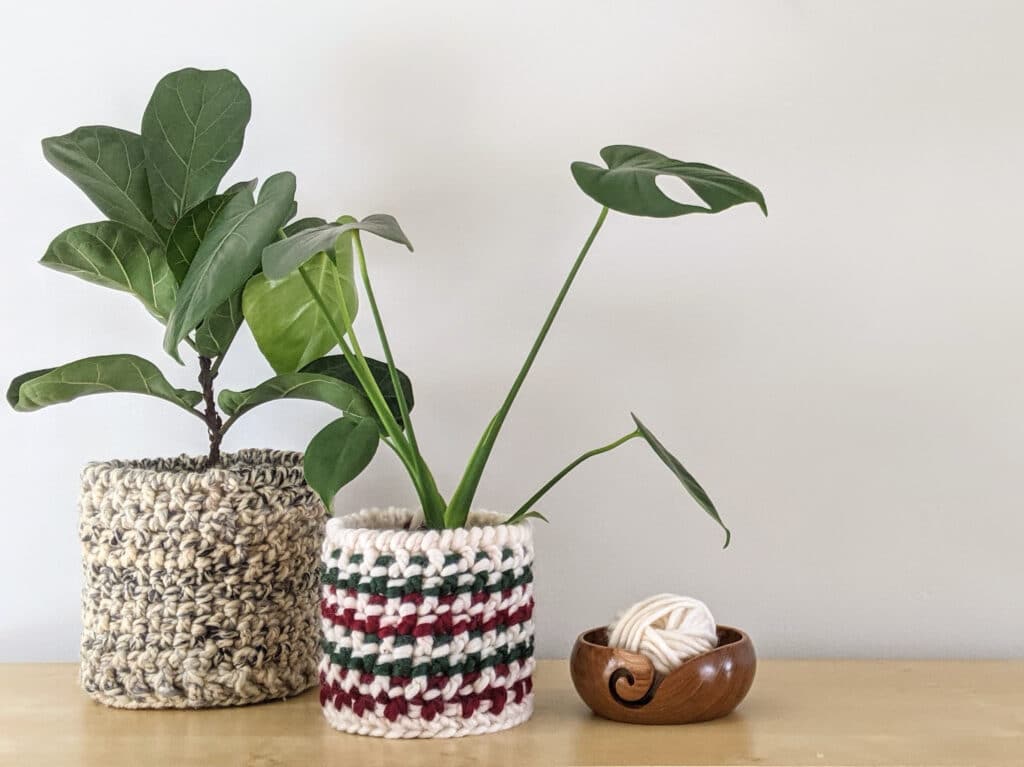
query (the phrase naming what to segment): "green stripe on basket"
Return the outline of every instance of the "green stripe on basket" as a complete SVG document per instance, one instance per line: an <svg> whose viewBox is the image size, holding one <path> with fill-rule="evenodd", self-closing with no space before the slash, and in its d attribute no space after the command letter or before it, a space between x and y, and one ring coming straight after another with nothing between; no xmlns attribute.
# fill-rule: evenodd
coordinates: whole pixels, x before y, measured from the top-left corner
<svg viewBox="0 0 1024 767"><path fill-rule="evenodd" d="M483 658L480 653L468 654L461 662L453 664L445 657L419 662L414 666L411 658L379 663L377 654L352 658L352 648L339 648L333 643L325 639L321 641L322 649L332 663L345 669L381 676L397 677L445 676L475 672L487 668L533 657L534 649L534 642L532 637L522 643L498 649L493 655Z"/></svg>
<svg viewBox="0 0 1024 767"><path fill-rule="evenodd" d="M473 594L483 592L491 594L511 589L534 581L531 566L525 566L518 575L512 570L502 572L498 581L489 584L491 573L479 573L474 576L472 582L460 583L460 578L468 573L459 573L443 578L440 582L424 588L422 576L409 576L402 585L388 585L391 579L386 576L369 577L357 573L347 578L340 575L338 567L323 570L322 583L340 590L351 590L361 594L368 594L392 598L398 598L413 594L420 594L433 597L465 594Z"/></svg>

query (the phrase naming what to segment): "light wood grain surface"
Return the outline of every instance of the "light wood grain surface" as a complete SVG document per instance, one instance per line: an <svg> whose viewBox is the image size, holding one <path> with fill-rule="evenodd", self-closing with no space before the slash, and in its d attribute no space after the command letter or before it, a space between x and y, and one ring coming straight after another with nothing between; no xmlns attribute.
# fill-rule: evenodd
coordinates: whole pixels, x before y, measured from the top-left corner
<svg viewBox="0 0 1024 767"><path fill-rule="evenodd" d="M77 688L75 665L0 665L0 765L140 765L277 767L281 765L363 767L382 765L448 767L463 765L746 765L762 767L861 767L881 765L908 767L1024 767L1024 662L766 661L760 664L752 692L736 712L722 720L697 725L654 727L619 724L595 718L574 694L565 661L541 661L536 676L536 713L530 723L505 733L447 741L397 742L339 734L328 727L320 715L315 691L289 701L238 708L197 711L117 711L92 702Z"/></svg>

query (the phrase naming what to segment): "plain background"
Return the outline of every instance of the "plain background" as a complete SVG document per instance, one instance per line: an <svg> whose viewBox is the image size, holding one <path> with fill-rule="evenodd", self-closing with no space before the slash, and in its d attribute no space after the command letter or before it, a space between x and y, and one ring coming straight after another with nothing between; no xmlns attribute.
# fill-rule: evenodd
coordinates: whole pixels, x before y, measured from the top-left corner
<svg viewBox="0 0 1024 767"><path fill-rule="evenodd" d="M160 351L161 328L134 299L40 267L35 262L62 228L101 217L81 193L43 161L38 140L89 123L136 129L152 87L163 73L186 66L234 68L252 92L254 109L243 154L227 180L295 171L302 215L394 213L416 245L416 253L366 237L380 301L400 365L415 379L417 431L443 488L452 489L472 447L513 377L599 208L573 185L568 164L615 142L645 145L681 159L713 163L759 184L769 201L769 218L748 205L718 215L659 220L611 216L578 280L495 449L478 501L487 508L512 510L570 458L629 431L631 409L646 421L704 483L735 533L731 546L639 441L585 465L543 500L551 525L537 525L538 638L541 656L565 656L575 635L652 592L675 591L705 599L720 621L747 628L763 656L1024 657L1024 506L1024 338L1022 218L1024 163L1024 6L1011 2L816 2L214 3L21 2L5 10L0 42L5 118L0 124L4 250L0 292L3 377L93 354L131 352L156 360L178 386L192 385L196 369L178 367ZM4 519L0 548L0 660L74 660L77 652L80 577L76 522L77 476L86 460L204 451L202 425L159 400L99 396L31 414L1 410ZM241 421L226 445L300 449L331 413L312 402L268 405ZM337 500L338 512L414 501L396 461L385 454ZM245 329L223 368L221 385L242 389L271 374ZM369 313L358 326L373 347Z"/></svg>

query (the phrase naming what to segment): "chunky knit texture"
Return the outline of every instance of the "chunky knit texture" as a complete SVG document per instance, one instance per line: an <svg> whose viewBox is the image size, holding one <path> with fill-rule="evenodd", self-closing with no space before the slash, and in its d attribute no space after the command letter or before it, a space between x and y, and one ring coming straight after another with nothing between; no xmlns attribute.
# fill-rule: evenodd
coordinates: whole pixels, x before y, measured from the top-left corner
<svg viewBox="0 0 1024 767"><path fill-rule="evenodd" d="M327 720L336 730L390 738L453 737L501 731L526 721L532 713L532 683L534 638L532 570L533 548L530 524L503 525L501 515L481 511L471 514L468 527L452 530L408 530L419 520L410 510L373 509L328 521L323 553L324 565L321 607L324 655L320 665L320 700Z"/></svg>
<svg viewBox="0 0 1024 767"><path fill-rule="evenodd" d="M297 694L316 684L319 557L325 519L324 507L304 481L300 453L248 450L223 456L221 467L203 471L204 457L90 463L83 472L80 505L80 527L84 572L80 682L87 693L104 704L125 708L186 708L248 704Z"/></svg>

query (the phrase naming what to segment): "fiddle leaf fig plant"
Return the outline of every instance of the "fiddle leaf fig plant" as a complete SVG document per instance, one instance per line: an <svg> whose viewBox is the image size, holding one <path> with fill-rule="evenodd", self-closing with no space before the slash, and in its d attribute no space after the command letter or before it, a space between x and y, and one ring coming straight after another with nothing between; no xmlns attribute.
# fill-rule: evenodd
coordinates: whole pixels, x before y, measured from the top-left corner
<svg viewBox="0 0 1024 767"><path fill-rule="evenodd" d="M347 380L361 388L374 411L379 429L365 427L365 415L350 410L322 430L310 443L305 454L306 479L329 506L335 493L369 464L379 440L394 451L407 470L420 501L426 526L434 529L464 527L495 442L577 274L611 211L659 219L694 213L717 213L743 203L754 203L767 215L764 197L754 185L711 165L674 160L650 149L618 144L600 151L606 167L584 162L572 163L571 172L579 187L602 206L596 221L571 268L511 388L484 431L457 486L447 499L440 493L418 443L410 415L412 400L403 386L375 298L360 237L363 231L413 248L393 217L376 214L358 221L348 216L292 232L265 247L262 258L264 277L269 280L291 280L298 275L343 354L334 361L346 363ZM550 489L580 464L637 438L644 441L702 509L724 529L726 546L731 536L710 497L677 457L633 414L634 429L609 444L584 452L550 479L508 518L508 524L534 517L545 519L535 506ZM336 252L352 250L386 363L388 378L382 377L381 363L366 358L352 324L356 299L339 285L333 291L325 287L316 257L334 240ZM681 204L662 192L655 181L659 175L674 176L687 184L705 205Z"/></svg>
<svg viewBox="0 0 1024 767"><path fill-rule="evenodd" d="M376 426L378 417L372 401L381 391L385 406L396 398L387 364L366 359L375 388L368 393L344 357L329 354L338 342L300 275L273 284L260 270L263 251L272 242L327 228L332 233L318 238L306 272L322 300L336 307L329 315L335 323L351 322L357 311L352 250L322 218L294 220L296 179L289 171L273 174L260 186L255 178L219 187L241 151L251 112L250 94L234 72L184 69L161 78L144 112L139 133L107 126L88 126L42 141L44 157L83 191L107 219L71 227L53 239L40 261L43 265L107 288L131 293L165 328L163 349L179 363L183 344L198 358L199 390L175 388L154 362L129 354L95 356L20 375L11 382L6 399L16 411L31 411L94 394L132 393L158 397L204 421L209 437L208 467L219 464L221 440L237 419L263 403L284 399L304 399L327 403L353 419ZM243 391L215 390L214 381L239 328L246 320L276 375ZM367 226L393 237L397 226L390 217L369 217ZM412 394L409 378L396 371L400 391L411 408Z"/></svg>

